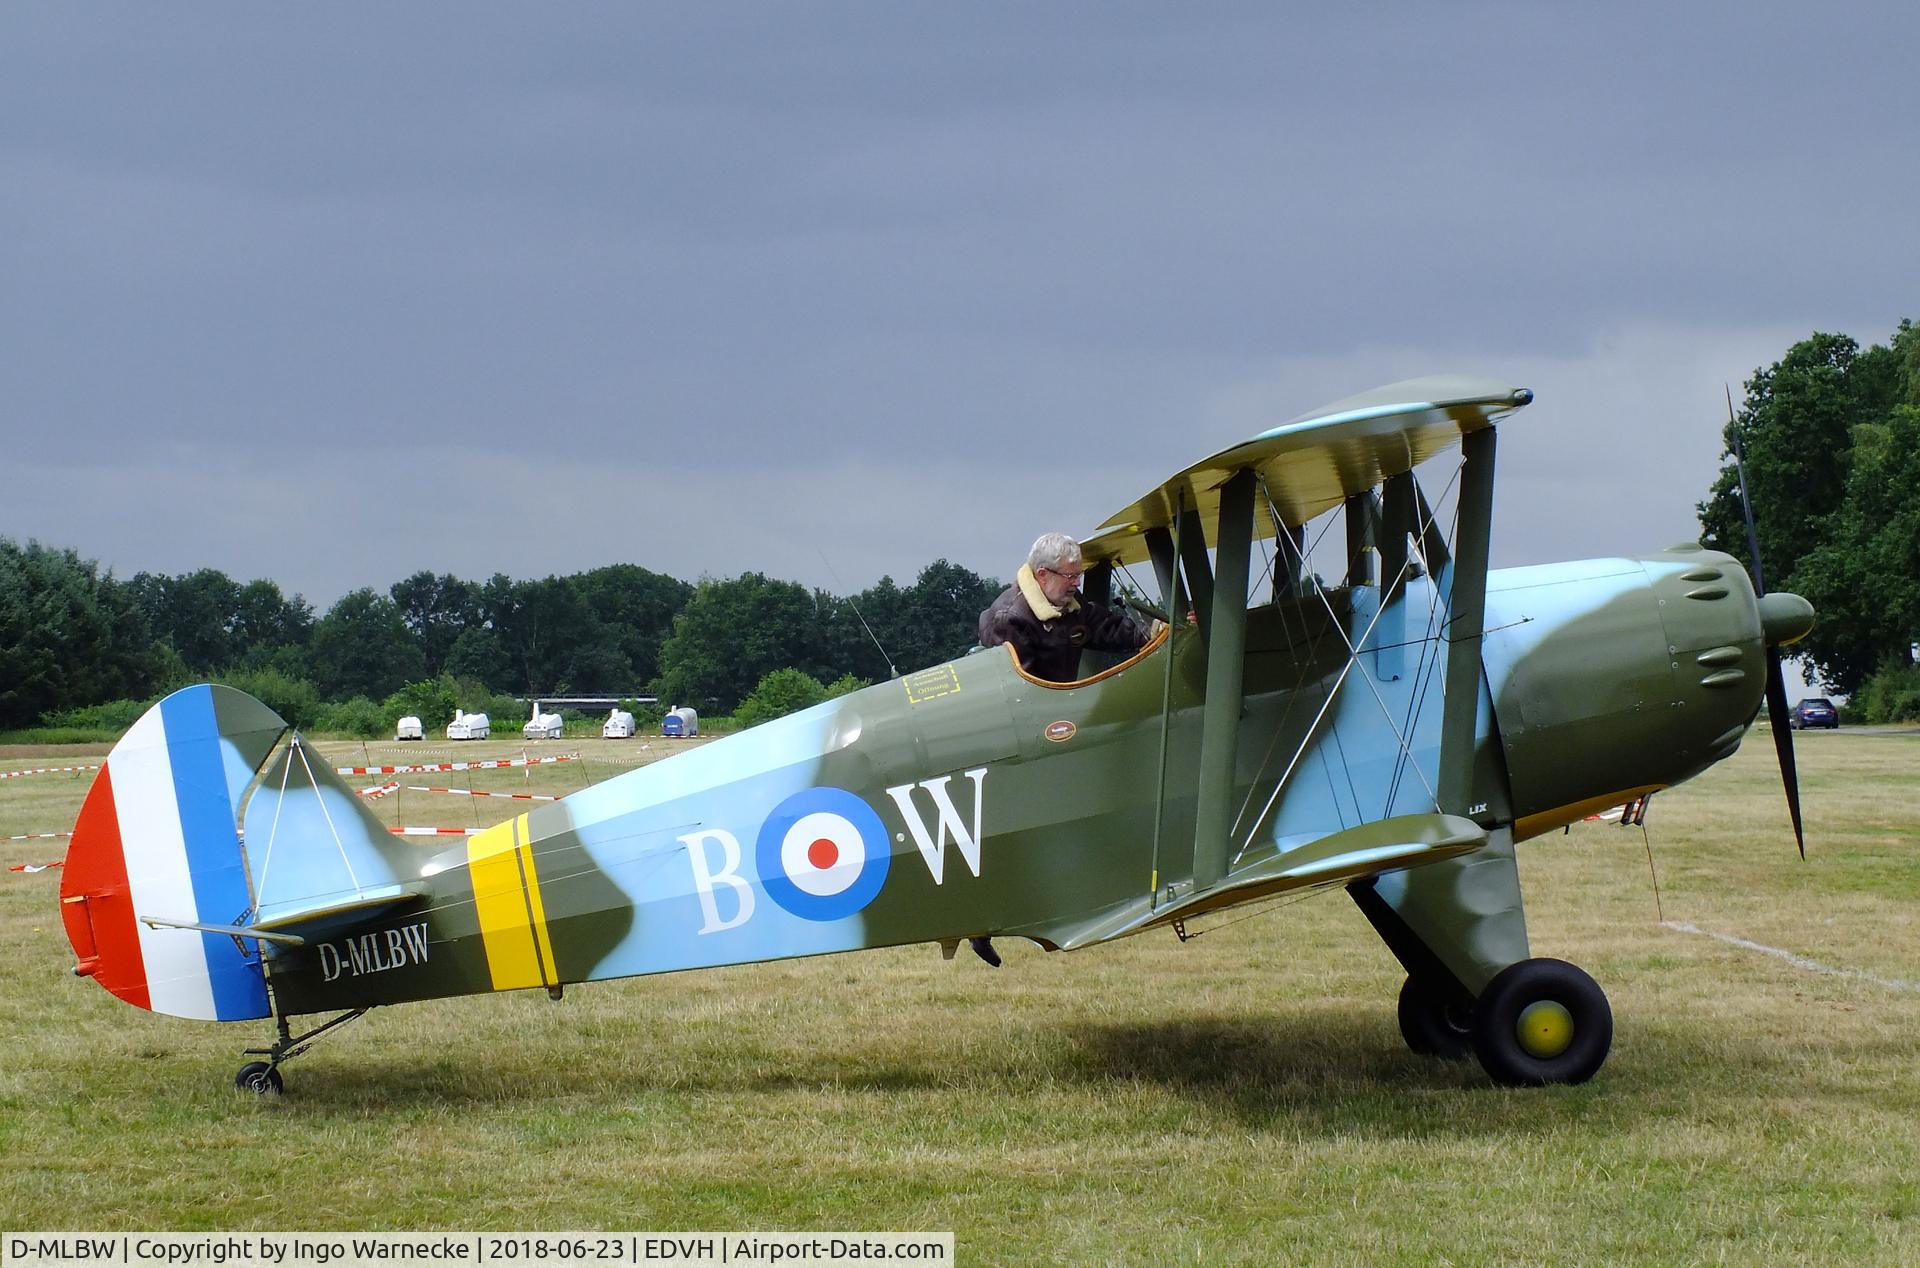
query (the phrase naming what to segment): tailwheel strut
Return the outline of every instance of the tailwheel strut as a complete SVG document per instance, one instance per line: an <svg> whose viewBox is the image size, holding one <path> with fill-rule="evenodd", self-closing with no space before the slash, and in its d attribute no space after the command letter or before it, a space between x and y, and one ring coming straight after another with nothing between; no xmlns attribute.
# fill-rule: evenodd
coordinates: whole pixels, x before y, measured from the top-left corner
<svg viewBox="0 0 1920 1268"><path fill-rule="evenodd" d="M322 1035L362 1016L370 1009L363 1006L340 1015L298 1035L294 1035L286 1015L276 1016L278 1032L276 1041L268 1047L246 1049L243 1055L267 1057L266 1061L249 1062L240 1069L235 1078L236 1088L262 1095L279 1095L285 1086L278 1066L307 1051Z"/></svg>

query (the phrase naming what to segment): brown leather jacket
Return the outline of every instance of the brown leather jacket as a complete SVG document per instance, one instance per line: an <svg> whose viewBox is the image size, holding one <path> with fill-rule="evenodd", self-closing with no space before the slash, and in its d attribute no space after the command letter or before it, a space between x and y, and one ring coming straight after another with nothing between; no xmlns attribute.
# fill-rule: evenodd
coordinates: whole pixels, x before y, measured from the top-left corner
<svg viewBox="0 0 1920 1268"><path fill-rule="evenodd" d="M1055 682L1069 682L1077 678L1080 653L1084 647L1105 650L1135 650L1144 645L1149 632L1126 615L1071 595L1064 610L1049 604L1026 568L1021 568L1022 576L982 613L979 623L979 643L986 648L1011 643L1024 669L1036 677Z"/></svg>

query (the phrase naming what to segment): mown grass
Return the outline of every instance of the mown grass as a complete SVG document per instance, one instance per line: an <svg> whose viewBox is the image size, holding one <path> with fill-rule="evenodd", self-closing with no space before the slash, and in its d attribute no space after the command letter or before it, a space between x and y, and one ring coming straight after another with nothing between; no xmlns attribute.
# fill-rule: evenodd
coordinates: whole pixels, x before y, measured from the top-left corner
<svg viewBox="0 0 1920 1268"><path fill-rule="evenodd" d="M71 975L52 900L56 874L0 877L0 1162L0 1225L11 1228L954 1228L964 1262L1872 1263L1920 1260L1920 991L1817 972L1664 926L1682 920L1894 982L1920 983L1920 738L1842 733L1799 736L1811 862L1795 858L1765 734L1695 783L1656 797L1649 820L1660 899L1640 831L1591 824L1521 846L1535 952L1580 962L1609 990L1618 1026L1612 1059L1590 1085L1532 1091L1494 1089L1474 1064L1433 1063L1405 1052L1392 1013L1401 973L1349 903L1337 894L1215 929L1184 945L1163 934L1065 956L1009 945L1002 971L919 947L575 988L557 1005L538 993L414 1005L373 1014L288 1066L289 1095L260 1102L227 1086L258 1026L220 1027L140 1014ZM46 825L78 802L85 776L0 782L0 823ZM477 787L563 790L657 751L628 744L581 763L472 776ZM503 818L517 803L413 794L399 819ZM524 747L498 742L437 747L460 757ZM365 755L422 757L422 746L372 745ZM48 853L12 842L8 863Z"/></svg>

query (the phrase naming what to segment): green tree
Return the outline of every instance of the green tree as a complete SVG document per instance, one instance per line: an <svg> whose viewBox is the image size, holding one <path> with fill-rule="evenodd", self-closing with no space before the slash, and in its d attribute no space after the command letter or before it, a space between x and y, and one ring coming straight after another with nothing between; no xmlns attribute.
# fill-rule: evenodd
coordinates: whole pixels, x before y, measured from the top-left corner
<svg viewBox="0 0 1920 1268"><path fill-rule="evenodd" d="M903 672L935 665L965 654L977 641L980 615L1002 591L1004 585L942 558L926 566L903 596L904 617L900 631L899 669Z"/></svg>
<svg viewBox="0 0 1920 1268"><path fill-rule="evenodd" d="M481 620L480 588L453 575L421 570L390 587L389 594L401 613L404 622L419 644L429 675L438 675L459 636Z"/></svg>
<svg viewBox="0 0 1920 1268"><path fill-rule="evenodd" d="M141 698L157 690L168 662L152 636L144 610L131 589L98 572L97 565L69 550L49 548L31 541L24 547L0 536L0 726L33 724L43 713L125 698Z"/></svg>
<svg viewBox="0 0 1920 1268"><path fill-rule="evenodd" d="M316 625L310 646L318 689L331 701L354 696L384 698L409 681L424 677L425 660L394 601L365 587L341 598Z"/></svg>
<svg viewBox="0 0 1920 1268"><path fill-rule="evenodd" d="M598 622L604 644L617 654L617 668L607 670L615 676L596 684L602 689L613 690L649 683L659 674L659 649L672 632L673 619L694 594L694 588L685 582L630 564L617 564L591 570L571 578L577 592ZM574 682L596 685L583 675L576 675Z"/></svg>
<svg viewBox="0 0 1920 1268"><path fill-rule="evenodd" d="M901 664L910 653L902 644L907 623L905 594L889 575L883 575L875 584L854 595L842 599L821 593L816 604L819 615L819 641L823 658L831 670L877 680L889 677L897 669L904 673L911 663Z"/></svg>
<svg viewBox="0 0 1920 1268"><path fill-rule="evenodd" d="M814 595L797 583L773 580L760 573L747 573L733 579L704 581L674 621L673 632L660 649L661 677L654 693L669 703L727 712L744 699L764 675L777 668L796 668L809 673L819 667L819 615Z"/></svg>
<svg viewBox="0 0 1920 1268"><path fill-rule="evenodd" d="M1920 500L1913 495L1920 486L1920 405L1895 406L1883 423L1864 423L1855 427L1846 494L1840 506L1823 521L1823 541L1802 559L1792 578L1794 590L1813 603L1819 616L1815 634L1807 639L1806 652L1820 678L1837 690L1852 693L1875 669L1903 669L1910 661L1910 645L1920 637Z"/></svg>
<svg viewBox="0 0 1920 1268"><path fill-rule="evenodd" d="M130 583L145 609L153 632L172 646L191 673L205 675L226 667L236 659L237 650L232 629L242 587L221 570L207 568L173 577L139 573Z"/></svg>
<svg viewBox="0 0 1920 1268"><path fill-rule="evenodd" d="M1818 333L1794 345L1778 363L1755 371L1742 408L1724 431L1723 466L1706 501L1699 506L1704 544L1729 552L1751 567L1733 453L1733 434L1737 431L1744 446L1747 484L1769 588L1782 588L1802 557L1821 541L1821 521L1837 509L1845 493L1853 427L1872 420L1893 403L1882 394L1884 357L1866 360L1867 371L1854 373L1861 359L1857 343L1846 335Z"/></svg>
<svg viewBox="0 0 1920 1268"><path fill-rule="evenodd" d="M229 623L230 642L241 662L250 665L266 665L285 649L298 649L303 655L315 622L312 608L302 596L286 597L274 581L257 578L239 587Z"/></svg>
<svg viewBox="0 0 1920 1268"><path fill-rule="evenodd" d="M462 632L455 641L443 664L443 672L458 680L470 680L496 690L503 687L513 678L512 664L498 638L489 627L475 626Z"/></svg>
<svg viewBox="0 0 1920 1268"><path fill-rule="evenodd" d="M66 709L155 693L167 664L133 592L72 551L0 538L0 726L26 726L51 709Z"/></svg>
<svg viewBox="0 0 1920 1268"><path fill-rule="evenodd" d="M979 616L1003 588L1001 584L941 558L925 567L912 585L903 589L886 575L868 589L846 599L822 598L822 635L831 669L872 680L884 679L894 670L905 673L947 661L963 654L976 642ZM887 658L882 657L874 641L885 647Z"/></svg>
<svg viewBox="0 0 1920 1268"><path fill-rule="evenodd" d="M551 692L561 681L596 690L600 675L623 677L616 654L608 650L599 623L569 579L552 576L536 581L516 581L497 573L483 587L481 603L486 623L511 668L506 683L497 684L525 695Z"/></svg>
<svg viewBox="0 0 1920 1268"><path fill-rule="evenodd" d="M1780 361L1754 373L1742 408L1726 431L1726 462L1700 511L1704 542L1750 563L1732 451L1736 431L1744 444L1748 486L1768 589L1792 590L1811 600L1821 616L1813 632L1798 648L1830 689L1848 694L1882 662L1905 663L1910 642L1920 631L1912 621L1920 575L1912 563L1920 528L1907 510L1915 448L1909 409L1920 404L1920 330L1904 321L1888 345L1861 350L1848 336L1818 333L1794 345Z"/></svg>

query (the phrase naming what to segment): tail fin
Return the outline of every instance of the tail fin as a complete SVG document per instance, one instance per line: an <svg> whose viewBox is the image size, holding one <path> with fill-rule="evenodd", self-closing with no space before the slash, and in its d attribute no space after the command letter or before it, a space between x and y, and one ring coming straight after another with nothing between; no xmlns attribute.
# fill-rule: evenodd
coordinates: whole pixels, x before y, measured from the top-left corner
<svg viewBox="0 0 1920 1268"><path fill-rule="evenodd" d="M308 927L414 897L422 889L411 848L392 837L340 778L270 709L237 689L199 684L168 696L142 716L111 751L84 804L71 843L61 891L63 923L79 961L75 968L123 1000L159 1013L227 1022L271 1016L260 939L266 931Z"/></svg>
<svg viewBox="0 0 1920 1268"><path fill-rule="evenodd" d="M202 684L170 694L141 717L110 752L83 805L69 849L61 890L63 924L79 960L76 969L128 1003L173 1015L212 1021L267 1017L270 1011L259 957L228 936L181 928L153 928L138 922L143 913L186 923L243 924L253 905L237 828L240 798L288 725L271 710L238 690Z"/></svg>

